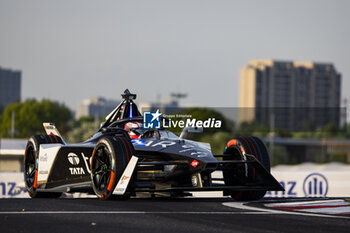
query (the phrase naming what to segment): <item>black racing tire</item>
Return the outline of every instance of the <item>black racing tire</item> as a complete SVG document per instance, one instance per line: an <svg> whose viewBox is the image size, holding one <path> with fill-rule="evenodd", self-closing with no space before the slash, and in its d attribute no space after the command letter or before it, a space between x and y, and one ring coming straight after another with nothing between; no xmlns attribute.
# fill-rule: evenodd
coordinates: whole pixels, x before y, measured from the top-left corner
<svg viewBox="0 0 350 233"><path fill-rule="evenodd" d="M91 170L91 178L93 190L97 197L103 200L106 200L111 198L114 190L126 167L129 161L134 154L134 148L129 139L123 136L122 137L114 136L105 136L99 140L94 149L92 156L90 168ZM128 189L124 195L117 196L113 196L113 199L120 199L124 200L130 198L130 193Z"/></svg>
<svg viewBox="0 0 350 233"><path fill-rule="evenodd" d="M223 154L231 156L224 157L224 160L229 160L244 159L241 150L242 150L248 154L254 155L267 171L270 172L270 161L268 153L266 147L262 141L259 138L252 136L248 137L239 137L228 142L227 146ZM225 185L230 186L240 185L244 185L246 179L253 180L255 179L255 173L254 168L248 168L248 178L245 178L245 165L239 165L237 169L233 170L224 170L223 174ZM240 201L245 201L258 200L264 197L267 191L264 190L257 191L232 191L230 194L235 200Z"/></svg>
<svg viewBox="0 0 350 233"><path fill-rule="evenodd" d="M42 192L37 191L38 161L40 145L43 144L50 144L57 143L64 144L61 138L57 136L53 135L35 135L30 137L26 146L24 157L23 165L24 169L24 180L26 189L30 197L35 198L56 198L60 197L62 193Z"/></svg>

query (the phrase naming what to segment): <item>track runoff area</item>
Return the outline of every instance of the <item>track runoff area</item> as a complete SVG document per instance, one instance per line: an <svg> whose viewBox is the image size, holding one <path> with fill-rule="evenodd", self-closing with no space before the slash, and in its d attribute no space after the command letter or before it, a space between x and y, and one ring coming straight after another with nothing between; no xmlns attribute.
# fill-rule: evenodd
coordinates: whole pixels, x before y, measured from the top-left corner
<svg viewBox="0 0 350 233"><path fill-rule="evenodd" d="M114 200L102 201L95 198L24 199L0 199L0 232L87 232L105 231L130 232L294 232L349 232L350 226L350 216L349 203L346 199L332 198L298 198L294 199L282 198L267 198L254 202L236 202L229 198L220 197L212 198L200 197L174 198L160 197L156 198L132 198L128 200Z"/></svg>

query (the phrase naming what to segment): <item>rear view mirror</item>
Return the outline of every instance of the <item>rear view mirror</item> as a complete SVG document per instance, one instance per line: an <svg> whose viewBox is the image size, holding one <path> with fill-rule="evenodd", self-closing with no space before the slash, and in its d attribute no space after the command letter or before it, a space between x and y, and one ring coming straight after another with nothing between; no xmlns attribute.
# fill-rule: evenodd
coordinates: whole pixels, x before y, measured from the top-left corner
<svg viewBox="0 0 350 233"><path fill-rule="evenodd" d="M203 131L203 127L185 127L187 128L187 132L192 133L202 133Z"/></svg>
<svg viewBox="0 0 350 233"><path fill-rule="evenodd" d="M180 137L180 139L183 139L186 135L188 133L202 133L203 131L203 127L185 127L182 131Z"/></svg>

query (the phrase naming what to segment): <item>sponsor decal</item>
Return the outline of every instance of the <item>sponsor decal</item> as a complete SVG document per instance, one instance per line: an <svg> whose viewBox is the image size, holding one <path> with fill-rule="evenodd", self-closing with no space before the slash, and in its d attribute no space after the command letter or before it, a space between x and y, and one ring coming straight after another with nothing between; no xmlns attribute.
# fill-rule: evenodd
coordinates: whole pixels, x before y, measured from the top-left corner
<svg viewBox="0 0 350 233"><path fill-rule="evenodd" d="M39 161L42 162L47 162L48 156L47 158L47 153L43 154L45 155L40 156L40 157Z"/></svg>
<svg viewBox="0 0 350 233"><path fill-rule="evenodd" d="M79 156L76 154L71 152L71 153L68 154L68 161L69 161L71 165L79 165L80 161ZM85 175L85 170L81 167L71 167L69 168L71 175ZM89 158L86 156L85 156L83 152L81 152L82 158L82 160L85 166L86 170L90 175L91 172L89 166Z"/></svg>
<svg viewBox="0 0 350 233"><path fill-rule="evenodd" d="M303 190L306 197L313 196L321 197L325 197L327 195L328 189L328 182L325 176L319 173L312 173L306 177L303 183Z"/></svg>
<svg viewBox="0 0 350 233"><path fill-rule="evenodd" d="M190 153L191 156L203 157L207 157L211 154L204 151L199 151L195 150L193 145L182 145L182 149L183 147L184 149L179 151L179 153L184 153L186 152Z"/></svg>
<svg viewBox="0 0 350 233"><path fill-rule="evenodd" d="M161 146L163 148L167 148L168 146L172 146L176 144L176 142L172 141L167 141L163 140L165 141L150 141L144 144L144 146L149 147L154 147Z"/></svg>
<svg viewBox="0 0 350 233"><path fill-rule="evenodd" d="M74 166L73 168L69 168L69 169L71 173L71 175L84 175L85 173L84 169L81 167L77 167L75 168Z"/></svg>
<svg viewBox="0 0 350 233"><path fill-rule="evenodd" d="M120 186L122 184L129 179L131 178L129 176L125 176L125 174L121 179Z"/></svg>
<svg viewBox="0 0 350 233"><path fill-rule="evenodd" d="M276 197L280 195L283 197L287 196L288 197L296 197L297 195L296 188L297 182L295 181L290 181L286 182L284 181L280 181L281 186L286 190L284 191L267 191L266 195L269 196L274 196Z"/></svg>
<svg viewBox="0 0 350 233"><path fill-rule="evenodd" d="M73 165L78 165L80 161L79 156L74 153L69 153L68 156L68 161Z"/></svg>
<svg viewBox="0 0 350 233"><path fill-rule="evenodd" d="M131 141L132 143L137 145L140 146L145 146L145 142L141 139L132 139Z"/></svg>
<svg viewBox="0 0 350 233"><path fill-rule="evenodd" d="M329 182L325 175L320 173L307 173L298 179L297 177L293 177L293 179L287 180L289 179L279 180L280 185L285 188L285 191L268 191L266 194L267 197L326 197L329 192ZM333 190L332 194L334 192L334 188Z"/></svg>
<svg viewBox="0 0 350 233"><path fill-rule="evenodd" d="M130 141L135 145L139 146L152 147L156 147L160 146L163 148L165 148L173 146L177 144L175 141L169 141L165 140L159 141L152 141L144 142L143 140L139 139L134 139ZM184 149L178 151L181 153L187 153L193 156L202 157L206 157L210 156L210 153L208 153L205 151L195 150L195 147L192 145L185 145L187 144L180 146Z"/></svg>
<svg viewBox="0 0 350 233"><path fill-rule="evenodd" d="M10 198L14 197L18 198L29 197L28 192L26 192L25 183L23 179L23 173L21 172L0 172L0 198Z"/></svg>
<svg viewBox="0 0 350 233"><path fill-rule="evenodd" d="M124 193L125 188L116 188L116 191L119 192Z"/></svg>
<svg viewBox="0 0 350 233"><path fill-rule="evenodd" d="M50 129L51 130L55 129L55 127L49 125L45 126L46 129Z"/></svg>
<svg viewBox="0 0 350 233"><path fill-rule="evenodd" d="M89 174L91 174L90 166L88 162L89 162L89 158L87 156L86 157L82 151L81 154L83 158L84 163L87 171L88 171Z"/></svg>
<svg viewBox="0 0 350 233"><path fill-rule="evenodd" d="M7 195L8 196L14 196L18 193L15 192L16 184L15 182L0 182L1 191L1 195L3 196Z"/></svg>

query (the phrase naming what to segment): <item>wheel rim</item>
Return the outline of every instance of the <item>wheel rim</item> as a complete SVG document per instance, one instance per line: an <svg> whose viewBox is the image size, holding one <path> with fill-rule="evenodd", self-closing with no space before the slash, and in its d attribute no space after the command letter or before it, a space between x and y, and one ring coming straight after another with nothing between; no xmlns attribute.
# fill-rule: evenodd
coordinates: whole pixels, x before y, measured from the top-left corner
<svg viewBox="0 0 350 233"><path fill-rule="evenodd" d="M101 145L101 146L97 148L95 154L93 158L92 165L93 184L95 188L95 190L99 193L105 193L107 189L108 184L111 174L112 169L111 168L111 158L109 150L103 145Z"/></svg>
<svg viewBox="0 0 350 233"><path fill-rule="evenodd" d="M29 188L33 187L35 179L35 173L36 169L35 164L35 154L34 149L32 145L29 145L26 152L25 161L25 181L28 188Z"/></svg>

